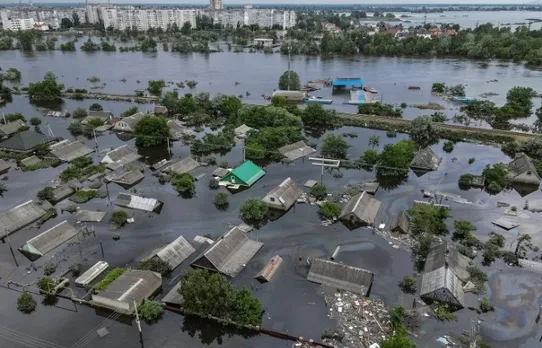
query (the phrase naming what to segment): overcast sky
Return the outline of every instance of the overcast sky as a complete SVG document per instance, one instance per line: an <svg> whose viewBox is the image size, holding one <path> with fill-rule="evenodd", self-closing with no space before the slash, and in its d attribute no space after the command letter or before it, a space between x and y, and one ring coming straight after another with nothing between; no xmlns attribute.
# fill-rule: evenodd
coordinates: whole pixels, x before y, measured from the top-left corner
<svg viewBox="0 0 542 348"><path fill-rule="evenodd" d="M401 4L451 4L500 4L504 3L509 4L527 4L535 2L533 1L509 0L503 1L479 0L435 0L431 1L427 0L416 1L410 0L385 0L381 1L373 0L253 0L249 1L237 0L223 0L225 5L232 4L315 4L313 5L322 4ZM201 5L208 4L209 0L111 0L112 4L134 3L151 4L196 4ZM34 0L33 4L46 3L74 3L77 1L71 0ZM14 3L18 3L18 0L0 0L0 4ZM105 3L108 1L95 1L89 0L89 2L98 2ZM28 3L30 0L22 0L23 3Z"/></svg>

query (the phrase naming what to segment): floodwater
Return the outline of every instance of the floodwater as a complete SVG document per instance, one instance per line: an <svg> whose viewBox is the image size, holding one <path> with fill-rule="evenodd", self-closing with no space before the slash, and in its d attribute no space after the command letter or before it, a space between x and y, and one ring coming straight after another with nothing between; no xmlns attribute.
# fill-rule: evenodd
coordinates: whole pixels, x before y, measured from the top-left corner
<svg viewBox="0 0 542 348"><path fill-rule="evenodd" d="M376 274L371 296L383 299L390 306L403 302L397 283L403 276L414 273L410 255L366 229L349 230L340 223L327 227L321 225L314 206L300 204L275 221L270 221L248 236L264 242L264 247L233 282L237 286L251 287L266 309L263 318L264 327L318 340L322 331L333 326L318 286L305 280L304 260L308 257L327 257L340 245L342 250L337 259L348 264L368 269ZM212 204L215 193L206 186L214 167L197 169L207 176L197 183L196 196L190 200L179 197L170 185L160 185L147 168L145 179L129 191L140 195L158 198L165 203L161 215L130 212L136 222L120 230L120 241L114 242L106 221L88 227L94 227L97 235L82 242L82 261L78 246L69 246L36 262L38 272L24 270L30 264L16 251L16 257L22 267L9 273L5 271L14 263L7 244L0 244L1 285L9 279L31 284L42 275L42 265L50 261L59 262L59 273L77 261L88 267L101 258L100 240L103 244L105 259L112 266L134 264L142 255L183 235L189 242L194 236L208 234L217 237L239 222L239 207L246 198L260 197L289 176L301 185L308 179L319 180L320 172L306 157L291 164L272 163L265 166L266 175L251 188L230 196L230 209L218 212ZM128 94L150 79L163 78L167 81L194 79L200 81L194 92L252 93L246 102L261 102L260 94L272 91L286 63L284 56L275 55L219 53L206 56L195 55L125 53L99 54L48 52L29 56L14 51L0 53L4 67L17 66L23 73L23 85L41 79L46 70L52 70L66 86L81 88L91 86L85 79L95 74L107 83L103 91ZM476 94L493 88L504 94L510 85L528 85L535 87L540 73L513 64L490 63L486 69L478 63L455 60L369 59L350 60L295 57L293 66L305 81L319 77L345 75L363 76L367 82L383 91L386 102L428 102L430 83L440 80L467 84ZM418 177L411 172L407 182L395 188L380 188L375 197L384 203L378 219L386 223L392 215L409 208L413 199L421 199L422 188L436 189L461 195L473 203L465 206L450 202L453 219L468 219L478 227L477 235L483 240L494 227L489 222L501 216L503 209L495 208L498 200L522 207L525 200L542 199L542 194L538 190L523 198L513 189L492 197L479 190L461 191L457 186L457 177L464 172L480 173L486 164L510 160L498 148L464 143L457 144L451 154L443 153L441 143L432 147L443 160L438 171ZM2 325L62 346L71 346L87 333L92 333L103 319L88 308L79 306L76 313L71 302L60 300L56 307L40 306L30 317L16 311L17 292L1 288L0 317ZM206 322L168 313L159 324L143 326L146 347L150 348L187 346L262 347L290 346L290 343L263 336L245 337L240 333ZM54 181L67 164L57 167L25 173L11 170L6 185L8 189L0 203L0 211L34 198L37 191ZM518 311L531 312L535 298L530 295L514 305L514 314L499 313L500 321L482 332L494 341L494 347L511 347L510 343L527 345L536 332L536 328L515 319ZM56 137L72 138L65 129L71 120L47 118L23 96L14 96L13 103L1 108L0 112L22 112L28 119L35 116L42 119L41 129L46 133L48 125ZM435 339L448 332L459 332L468 328L475 313L465 310L459 313L460 321L446 324L427 321L422 328L428 333L418 340L420 347L435 347ZM405 134L391 140L382 131L344 127L327 134L357 133L358 137L348 138L350 158L358 158L368 147L368 138L375 133L380 136L379 151L385 144L407 138ZM108 336L94 339L87 347L135 347L139 343L136 328L113 322ZM374 178L374 173L358 170L343 170L344 177L337 179L325 171L323 181L332 193L342 192L347 185ZM65 212L37 229L31 228L12 234L11 243L16 249L32 237L66 219L72 222L72 216ZM273 255L280 255L285 261L271 282L262 285L252 279ZM531 233L536 244L542 242L537 227L542 221L538 215L522 212L520 231ZM504 297L508 288L499 286L493 275L491 282L491 300L505 312L510 305ZM111 132L97 138L100 152L124 144L134 146L134 140L124 142ZM147 165L168 156L166 147L141 151ZM242 142L224 157L217 156L217 162L226 161L235 166L242 161ZM130 107L130 102L99 102L106 109L118 114ZM96 199L80 206L86 209L113 210L106 199ZM538 284L535 274L510 269L511 277L521 276L525 283ZM176 141L171 148L174 157L183 157L189 154L189 148ZM67 101L60 108L71 111L77 107L87 107L95 101ZM112 199L125 190L111 183L108 188ZM164 281L165 292L172 287L180 270L176 270L172 278ZM423 86L422 91L410 93L405 88L412 84ZM512 242L518 232L500 232ZM484 82L496 78L506 81L506 85ZM510 325L523 325L524 329L511 332ZM476 296L466 296L469 304L476 305ZM82 141L93 147L95 141L81 137ZM69 204L65 201L56 205L59 210ZM470 157L477 158L473 165L467 165ZM140 109L149 110L152 105L140 105ZM338 104L333 106L347 111L346 106ZM14 342L1 347L19 347ZM310 142L319 143L321 139L309 138ZM94 156L95 162L101 159L102 153ZM502 283L513 278L503 278Z"/></svg>

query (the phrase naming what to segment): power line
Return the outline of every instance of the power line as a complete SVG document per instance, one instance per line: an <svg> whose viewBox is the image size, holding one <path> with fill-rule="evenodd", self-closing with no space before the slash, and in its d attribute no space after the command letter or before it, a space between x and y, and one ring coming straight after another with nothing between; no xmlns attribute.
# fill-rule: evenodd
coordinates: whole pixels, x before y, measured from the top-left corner
<svg viewBox="0 0 542 348"><path fill-rule="evenodd" d="M106 327L113 321L114 321L120 317L121 313L117 311L115 311L112 313L105 319L99 324L90 331L86 335L82 337L69 348L81 348L85 346L91 342L97 336L98 336L97 330L101 328L102 327Z"/></svg>
<svg viewBox="0 0 542 348"><path fill-rule="evenodd" d="M40 348L66 348L62 346L39 338L28 335L10 328L4 326L0 326L0 336L9 340L15 343L18 343L25 346L35 348L35 347Z"/></svg>

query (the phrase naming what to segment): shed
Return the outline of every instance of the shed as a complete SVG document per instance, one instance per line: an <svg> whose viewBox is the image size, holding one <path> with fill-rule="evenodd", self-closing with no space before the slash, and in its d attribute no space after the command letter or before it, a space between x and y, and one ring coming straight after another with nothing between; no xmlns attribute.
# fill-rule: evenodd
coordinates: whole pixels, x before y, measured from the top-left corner
<svg viewBox="0 0 542 348"><path fill-rule="evenodd" d="M219 238L200 255L192 264L192 266L206 269L224 274L231 277L235 277L252 258L263 246L263 243L252 240L247 237L243 231L235 227Z"/></svg>
<svg viewBox="0 0 542 348"><path fill-rule="evenodd" d="M423 274L420 293L420 297L425 301L429 302L437 301L442 302L457 308L464 308L465 304L464 299L464 294L461 281L459 279L448 267L441 267L429 272Z"/></svg>
<svg viewBox="0 0 542 348"><path fill-rule="evenodd" d="M230 185L238 185L248 187L252 186L258 180L265 175L265 172L251 161L247 160L242 164L234 169L221 180L221 182L224 182Z"/></svg>
<svg viewBox="0 0 542 348"><path fill-rule="evenodd" d="M171 306L179 308L182 306L183 302L183 297L179 291L181 288L181 281L178 281L176 285L161 299L161 303L164 305Z"/></svg>
<svg viewBox="0 0 542 348"><path fill-rule="evenodd" d="M433 150L429 147L427 147L419 151L418 152L413 159L410 164L410 168L414 170L427 171L434 171L438 169L442 160L441 158L437 156Z"/></svg>
<svg viewBox="0 0 542 348"><path fill-rule="evenodd" d="M76 286L86 287L89 285L101 274L109 267L108 263L104 261L99 261L95 264L76 279L75 282Z"/></svg>
<svg viewBox="0 0 542 348"><path fill-rule="evenodd" d="M519 226L519 224L506 218L502 218L502 217L494 221L491 223L502 228L508 231L518 226Z"/></svg>
<svg viewBox="0 0 542 348"><path fill-rule="evenodd" d="M85 125L87 124L92 120L98 119L104 121L102 122L106 122L110 120L114 117L113 113L109 111L88 111L87 116L81 120L81 124Z"/></svg>
<svg viewBox="0 0 542 348"><path fill-rule="evenodd" d="M367 192L363 191L350 199L343 209L340 215L340 219L345 223L349 223L353 225L363 224L366 225L374 225L377 216L381 207L382 203L374 198L369 194Z"/></svg>
<svg viewBox="0 0 542 348"><path fill-rule="evenodd" d="M135 185L144 179L145 175L138 169L134 169L134 170L129 171L115 177L110 179L110 181L115 183L126 189L131 187Z"/></svg>
<svg viewBox="0 0 542 348"><path fill-rule="evenodd" d="M123 193L119 193L117 197L113 203L118 206L141 211L160 213L163 204L164 203L154 198L146 198L134 195Z"/></svg>
<svg viewBox="0 0 542 348"><path fill-rule="evenodd" d="M237 138L246 138L249 132L255 128L250 127L245 124L244 124L240 126L236 128L235 127L234 133Z"/></svg>
<svg viewBox="0 0 542 348"><path fill-rule="evenodd" d="M123 145L119 147L106 153L106 154L100 162L107 165L115 165L115 169L119 167L119 166L123 166L129 164L138 160L141 156L134 151L127 145Z"/></svg>
<svg viewBox="0 0 542 348"><path fill-rule="evenodd" d="M215 169L212 175L217 178L222 178L226 176L226 175L230 173L230 170L223 168L219 167Z"/></svg>
<svg viewBox="0 0 542 348"><path fill-rule="evenodd" d="M288 145L279 148L278 151L290 161L294 161L299 158L309 155L317 151L316 150L307 145L302 141L298 141L298 142Z"/></svg>
<svg viewBox="0 0 542 348"><path fill-rule="evenodd" d="M163 172L171 172L176 174L180 174L187 173L195 169L200 166L200 163L191 156L181 159L172 160L169 165L165 166L160 169Z"/></svg>
<svg viewBox="0 0 542 348"><path fill-rule="evenodd" d="M307 97L307 93L305 91L285 90L277 90L272 93L272 97L279 96L279 97L283 97L289 102L301 102Z"/></svg>
<svg viewBox="0 0 542 348"><path fill-rule="evenodd" d="M311 264L307 278L307 280L333 288L349 291L365 296L369 296L374 277L373 273L367 270L350 266L332 261L320 259L312 259Z"/></svg>
<svg viewBox="0 0 542 348"><path fill-rule="evenodd" d="M20 165L25 166L30 166L39 164L42 160L38 157L35 155L33 155L23 159L20 161Z"/></svg>
<svg viewBox="0 0 542 348"><path fill-rule="evenodd" d="M154 114L157 115L166 115L168 114L168 110L167 107L159 105L155 105L154 110Z"/></svg>
<svg viewBox="0 0 542 348"><path fill-rule="evenodd" d="M11 167L11 163L2 159L0 159L0 175L7 173Z"/></svg>
<svg viewBox="0 0 542 348"><path fill-rule="evenodd" d="M370 194L374 195L377 191L379 187L379 183L376 181L363 181L359 186L361 191L364 191Z"/></svg>
<svg viewBox="0 0 542 348"><path fill-rule="evenodd" d="M263 201L271 208L287 211L295 204L298 198L302 195L303 191L291 178L287 178L280 184L274 188L268 193L264 196Z"/></svg>
<svg viewBox="0 0 542 348"><path fill-rule="evenodd" d="M470 275L468 271L471 261L468 257L463 255L455 248L450 246L447 242L443 242L432 247L427 256L424 268L424 273L428 273L442 267L449 268L461 281L467 281Z"/></svg>
<svg viewBox="0 0 542 348"><path fill-rule="evenodd" d="M27 127L27 125L24 121L20 120L15 120L15 121L4 123L6 124L0 124L0 137L7 137L18 132L23 128Z"/></svg>
<svg viewBox="0 0 542 348"><path fill-rule="evenodd" d="M38 220L47 213L45 210L31 200L28 201L0 213L0 225L4 231L0 231L0 236L7 234L12 234Z"/></svg>
<svg viewBox="0 0 542 348"><path fill-rule="evenodd" d="M356 77L338 77L332 80L332 84L333 88L356 87L361 87L364 85L364 81L360 78Z"/></svg>
<svg viewBox="0 0 542 348"><path fill-rule="evenodd" d="M107 212L94 211L86 210L78 210L75 214L74 219L79 222L101 222L107 214Z"/></svg>
<svg viewBox="0 0 542 348"><path fill-rule="evenodd" d="M181 121L175 120L168 120L167 123L170 128L170 134L173 139L179 139L183 136L195 136L197 133L191 129L185 126L184 125Z"/></svg>
<svg viewBox="0 0 542 348"><path fill-rule="evenodd" d="M77 158L82 157L94 152L94 150L82 143L78 141L72 141L66 139L50 146L50 150L51 154L55 156L61 160L66 162L70 162Z"/></svg>
<svg viewBox="0 0 542 348"><path fill-rule="evenodd" d="M112 129L115 131L132 132L134 132L137 124L143 117L147 116L151 116L150 114L146 114L142 112L139 112L135 114L121 119L116 122L115 123Z"/></svg>
<svg viewBox="0 0 542 348"><path fill-rule="evenodd" d="M145 300L151 297L161 289L162 285L162 278L160 274L155 272L144 270L126 270L123 274L116 279L103 291L97 294L92 295L92 299L91 303L95 306L105 308L111 310L120 312L127 315L131 314L135 311L134 302L138 307Z"/></svg>
<svg viewBox="0 0 542 348"><path fill-rule="evenodd" d="M53 188L53 200L52 204L55 204L69 197L76 192L75 191L74 189L68 185L60 185Z"/></svg>
<svg viewBox="0 0 542 348"><path fill-rule="evenodd" d="M410 233L411 227L411 223L410 218L406 211L402 211L395 215L393 216L390 221L390 231L394 232L399 233L407 234Z"/></svg>
<svg viewBox="0 0 542 348"><path fill-rule="evenodd" d="M263 282L269 282L280 266L283 260L280 256L276 255L277 256L272 257L270 261L267 264L258 274L255 278L260 281Z"/></svg>
<svg viewBox="0 0 542 348"><path fill-rule="evenodd" d="M31 261L35 261L57 247L67 242L78 234L78 230L76 229L65 220L35 237L27 241L25 245L18 249L23 255Z"/></svg>
<svg viewBox="0 0 542 348"><path fill-rule="evenodd" d="M39 145L49 144L54 139L42 134L29 130L27 130L16 134L0 143L0 149L3 150L23 153L27 153L32 151L36 149Z"/></svg>
<svg viewBox="0 0 542 348"><path fill-rule="evenodd" d="M541 180L533 161L530 157L523 153L519 153L515 155L515 159L508 164L508 175L510 179L513 183L521 184L534 185L539 185Z"/></svg>
<svg viewBox="0 0 542 348"><path fill-rule="evenodd" d="M168 263L174 270L177 267L191 255L195 252L195 248L182 236L179 236L178 238L169 244L157 253L156 256L161 260Z"/></svg>

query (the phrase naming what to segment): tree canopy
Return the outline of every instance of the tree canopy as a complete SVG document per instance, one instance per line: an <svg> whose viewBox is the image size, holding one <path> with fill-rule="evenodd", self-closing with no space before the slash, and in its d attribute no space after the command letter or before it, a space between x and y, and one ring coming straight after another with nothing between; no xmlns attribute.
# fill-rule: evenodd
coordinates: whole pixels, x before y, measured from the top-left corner
<svg viewBox="0 0 542 348"><path fill-rule="evenodd" d="M35 83L30 83L28 87L28 96L31 101L55 101L61 99L62 90L64 89L64 85L60 84L56 81L56 77L51 73L46 73L43 80Z"/></svg>
<svg viewBox="0 0 542 348"><path fill-rule="evenodd" d="M167 142L170 136L170 128L167 123L165 119L161 117L149 116L145 116L138 122L135 127L134 134L136 137L136 146L146 147L158 145L163 144Z"/></svg>
<svg viewBox="0 0 542 348"><path fill-rule="evenodd" d="M431 117L432 116L419 116L412 121L410 129L410 137L420 148L424 148L432 145L438 143L439 137L439 130L437 124L436 126Z"/></svg>
<svg viewBox="0 0 542 348"><path fill-rule="evenodd" d="M280 76L278 86L279 90L300 90L301 88L301 84L299 75L294 71L289 70L285 72Z"/></svg>
<svg viewBox="0 0 542 348"><path fill-rule="evenodd" d="M350 146L343 137L336 135L331 134L326 137L322 143L321 150L321 155L326 158L335 159L348 159L348 150Z"/></svg>

